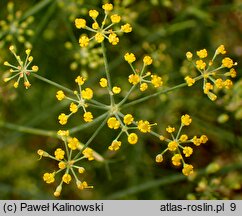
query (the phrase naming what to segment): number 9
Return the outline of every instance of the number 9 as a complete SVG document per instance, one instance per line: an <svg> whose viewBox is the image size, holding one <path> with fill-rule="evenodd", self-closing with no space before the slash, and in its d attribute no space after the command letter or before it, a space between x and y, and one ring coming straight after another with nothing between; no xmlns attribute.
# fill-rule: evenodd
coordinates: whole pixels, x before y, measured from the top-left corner
<svg viewBox="0 0 242 216"><path fill-rule="evenodd" d="M231 211L235 211L236 209L236 204L235 203L231 203L230 205L230 209Z"/></svg>

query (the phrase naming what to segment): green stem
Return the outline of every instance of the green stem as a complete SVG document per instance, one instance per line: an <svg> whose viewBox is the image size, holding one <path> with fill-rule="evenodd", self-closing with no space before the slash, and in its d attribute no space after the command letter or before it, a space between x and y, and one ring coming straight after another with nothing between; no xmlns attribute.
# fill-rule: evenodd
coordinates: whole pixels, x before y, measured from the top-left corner
<svg viewBox="0 0 242 216"><path fill-rule="evenodd" d="M122 106L122 108L126 108L135 104L137 104L145 101L150 99L151 98L158 96L158 95L166 93L179 88L187 86L187 83L184 83L180 84L176 86L170 88L164 89L166 90L161 90L155 93L144 97L133 101Z"/></svg>
<svg viewBox="0 0 242 216"><path fill-rule="evenodd" d="M106 53L106 51L105 46L103 41L101 44L103 56L104 61L105 71L108 82L108 87L109 91L110 99L112 106L114 103L114 101L112 91L112 87L111 83L110 72L107 58Z"/></svg>
<svg viewBox="0 0 242 216"><path fill-rule="evenodd" d="M69 130L70 134L72 134L85 129L90 127L102 120L107 116L108 112L105 112L105 113L96 118L91 122L90 122L83 124L77 126L72 128Z"/></svg>
<svg viewBox="0 0 242 216"><path fill-rule="evenodd" d="M176 140L178 140L182 129L183 128L183 124L181 124L176 137Z"/></svg>
<svg viewBox="0 0 242 216"><path fill-rule="evenodd" d="M93 134L88 140L79 152L74 158L73 160L76 160L80 155L83 151L83 150L87 148L88 146L98 134L103 127L106 123L107 119L109 115L107 114L106 113L106 118L99 126Z"/></svg>
<svg viewBox="0 0 242 216"><path fill-rule="evenodd" d="M54 86L63 90L72 94L73 94L73 91L57 83L50 80L39 75L35 73L32 73L33 76L45 82Z"/></svg>
<svg viewBox="0 0 242 216"><path fill-rule="evenodd" d="M38 135L45 136L53 137L57 137L56 132L56 131L45 130L39 129L28 127L18 125L10 123L2 122L0 122L0 127L1 127L17 131L26 133Z"/></svg>
<svg viewBox="0 0 242 216"><path fill-rule="evenodd" d="M124 108L126 108L135 104L137 104L145 101L150 99L151 98L158 96L158 95L167 93L173 90L181 88L187 86L187 83L184 83L177 85L173 87L168 88L163 90L161 90L151 95L149 95L145 97L135 100L122 106L122 110ZM193 78L197 81L203 78L203 76L201 75L195 78Z"/></svg>
<svg viewBox="0 0 242 216"><path fill-rule="evenodd" d="M128 93L126 95L124 99L123 97L123 99L118 105L118 107L122 106L127 100L130 95L136 86L137 85L133 85L130 89Z"/></svg>

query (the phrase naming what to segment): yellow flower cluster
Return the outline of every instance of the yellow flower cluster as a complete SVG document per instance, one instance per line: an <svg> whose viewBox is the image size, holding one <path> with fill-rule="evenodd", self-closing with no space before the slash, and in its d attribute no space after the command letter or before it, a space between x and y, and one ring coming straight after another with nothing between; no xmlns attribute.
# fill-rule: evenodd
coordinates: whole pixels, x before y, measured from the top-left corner
<svg viewBox="0 0 242 216"><path fill-rule="evenodd" d="M108 127L112 129L119 129L121 126L121 130L117 137L115 139L108 148L109 150L116 151L121 147L121 141L118 141L119 137L124 133L126 133L128 143L132 144L136 144L138 141L138 136L135 132L129 133L128 130L138 129L138 130L143 133L147 133L151 132L151 126L155 125L157 124L150 124L149 121L145 120L146 121L142 120L136 122L134 121L134 117L130 114L123 115L120 113L116 115L108 118L107 123ZM122 120L121 121L121 116L124 119ZM131 127L132 124L136 126Z"/></svg>
<svg viewBox="0 0 242 216"><path fill-rule="evenodd" d="M139 84L140 91L144 91L147 90L148 86L148 83L150 83L156 88L158 88L162 86L163 85L163 81L161 77L157 75L153 74L150 73L152 72L148 72L144 74L145 67L152 64L153 61L151 57L149 56L145 56L143 59L143 67L140 73L139 70L135 70L132 64L136 59L135 55L132 53L126 53L124 56L125 61L126 61L130 64L132 71L133 69L133 74L129 75L128 81L133 85L135 85ZM151 78L150 80L144 79L148 77L152 77Z"/></svg>
<svg viewBox="0 0 242 216"><path fill-rule="evenodd" d="M193 166L185 162L184 157L189 157L191 156L193 152L193 148L189 146L184 146L184 144L188 143L192 143L197 146L208 141L207 135L203 135L199 138L195 136L189 140L187 134L181 134L182 129L184 126L188 126L190 125L192 121L191 117L187 114L181 116L181 124L177 134L174 136L173 132L175 131L175 127L167 126L166 130L170 135L171 133L172 140L161 135L159 140L167 142L167 147L163 152L158 154L156 157L156 163L160 163L164 160L163 155L168 151L172 152L173 155L171 159L172 163L174 166L178 166L182 165L183 166L182 173L187 176L191 175L193 172Z"/></svg>
<svg viewBox="0 0 242 216"><path fill-rule="evenodd" d="M113 9L113 5L109 3L107 3L102 6L105 14L104 18L100 24L98 23L97 18L99 16L99 12L96 10L90 10L88 15L92 18L93 22L91 26L92 27L87 26L86 20L82 18L79 18L75 19L75 24L76 28L81 29L85 29L91 32L95 32L95 35L90 38L86 35L81 35L79 39L79 43L81 47L85 47L88 46L89 42L90 41L94 39L97 43L101 43L103 42L105 38L113 45L117 45L119 42L119 38L117 34L124 32L124 33L128 33L132 31L132 29L131 25L127 23L121 26L122 27L118 30L113 30L112 27L116 24L117 24L121 21L121 17L117 14L110 14Z"/></svg>
<svg viewBox="0 0 242 216"><path fill-rule="evenodd" d="M87 158L89 160L93 160L94 158L93 154L93 150L89 148L83 149L82 153L85 157L77 158L73 155L73 151L76 150L82 151L82 147L78 139L74 137L73 138L69 137L69 131L58 130L57 135L62 139L64 143L64 147L65 151L61 148L57 148L54 152L54 156L51 155L44 151L40 149L37 152L40 157L40 158L45 157L55 160L58 164L58 170L51 173L44 173L43 178L44 181L48 184L54 183L55 181L55 176L60 173L62 172L63 173L61 181L57 187L53 195L57 197L61 195L62 187L63 183L68 184L72 181L73 177L74 177L78 189L82 190L84 189L93 188L93 186L89 186L86 181L80 181L77 176L84 173L85 172L85 168L81 166L78 165L81 159Z"/></svg>
<svg viewBox="0 0 242 216"><path fill-rule="evenodd" d="M84 77L78 76L75 80L79 87L79 93L78 91L74 91L73 94L77 97L75 98L71 98L66 96L64 92L62 90L58 90L56 94L56 98L60 101L64 99L71 101L69 109L70 111L71 112L67 115L63 113L61 113L58 117L59 122L61 125L65 125L67 122L70 116L77 112L81 106L84 112L83 117L83 118L85 122L90 122L93 120L93 116L91 112L85 110L88 106L89 105L85 102L92 99L93 97L93 90L90 88L88 88L82 89L82 85L84 84L86 80Z"/></svg>
<svg viewBox="0 0 242 216"><path fill-rule="evenodd" d="M17 81L14 82L13 86L16 88L18 88L20 80L23 78L25 88L28 89L31 85L28 79L28 77L31 73L35 72L34 73L38 71L38 66L35 65L31 67L31 70L29 67L33 60L33 56L30 55L31 51L32 50L28 49L25 51L26 55L26 57L24 61L21 60L20 56L19 56L16 54L16 50L14 46L10 46L9 49L12 53L16 59L18 64L19 65L15 66L6 61L5 60L4 65L10 67L9 73L13 74L15 74L7 78L4 78L4 82L8 82L18 76Z"/></svg>
<svg viewBox="0 0 242 216"><path fill-rule="evenodd" d="M213 101L217 99L217 95L214 93L221 89L229 89L233 86L233 82L229 79L227 77L235 78L236 76L236 72L234 68L232 67L237 65L238 64L231 59L232 58L227 57L223 58L218 67L213 66L218 62L215 62L216 57L221 54L222 55L226 54L226 51L224 45L220 45L216 50L212 59L207 61L203 60L208 57L208 53L206 49L203 49L196 52L196 53L199 58L199 59L194 62L196 67L200 73L201 74L198 78L202 78L204 79L203 86L203 90L206 95ZM192 86L195 83L196 79L186 75L185 80L188 86ZM193 54L190 52L186 52L186 56L189 61L193 61ZM221 73L221 69L226 69L225 73Z"/></svg>

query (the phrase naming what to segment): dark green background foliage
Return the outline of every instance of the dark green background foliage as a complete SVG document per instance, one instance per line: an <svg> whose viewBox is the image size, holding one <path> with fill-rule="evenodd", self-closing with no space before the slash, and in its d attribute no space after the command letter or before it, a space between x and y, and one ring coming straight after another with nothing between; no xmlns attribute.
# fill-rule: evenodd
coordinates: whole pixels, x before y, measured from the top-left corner
<svg viewBox="0 0 242 216"><path fill-rule="evenodd" d="M236 85L234 89L226 92L221 92L216 102L210 101L202 91L202 83L198 82L190 88L182 88L129 108L125 112L134 114L136 119L146 119L152 122L158 122L158 127L152 128L160 133L164 132L167 125L180 126L180 116L185 113L189 113L193 119L191 126L184 129L190 136L205 134L209 137L209 142L195 149L195 153L188 161L193 164L199 175L195 180L189 180L181 174L181 170L175 168L171 165L169 153L161 165L156 164L154 158L164 148L158 140L146 134L139 134L139 143L134 146L128 145L124 136L122 149L113 157L107 149L117 133L107 128L92 142L91 147L108 159L105 163L93 162L83 162L87 172L85 179L96 189L83 191L78 190L74 182L63 188L61 199L186 199L188 194L193 194L198 198L219 198L242 199L241 181L242 145L242 110L241 69L240 64L242 56L242 6L241 1L210 0L186 1L153 0L145 1L127 0L113 3L119 7L118 11L126 22L130 22L133 27L132 33L120 37L120 42L117 46L107 45L108 57L111 69L111 76L114 83L126 90L130 87L127 78L131 71L128 65L123 59L123 55L127 52L134 52L140 61L145 54L150 54L155 61L150 70L166 79L166 85L174 86L183 82L185 75L194 73L194 70L185 59L185 52L206 48L211 56L215 50L220 44L224 44L230 57L239 63L237 68L238 76L234 81ZM44 159L39 161L36 152L40 148L52 153L60 143L58 139L19 132L11 129L16 128L13 124L55 131L62 128L58 123L57 118L60 112L68 112L68 105L62 102L57 102L55 95L57 89L30 76L31 87L28 91L20 85L18 89L14 89L10 83L4 83L1 78L7 68L2 64L4 60L12 61L14 60L8 49L9 43L0 49L0 162L0 199L52 199L55 186L45 184L42 179L43 172L52 172L56 167L52 160ZM67 6L78 1L70 0L35 1L29 0L21 1L15 0L15 10L23 10L23 17L32 15L36 18L29 28L35 30L35 35L28 39L33 45L34 64L39 66L38 74L72 89L76 88L74 81L75 77L81 73L87 73L89 78L88 86L98 86L98 81L104 74L104 67L91 68L87 66L79 67L74 72L70 68L70 63L74 61L72 52L74 48L69 50L65 48L65 43L70 40L78 50L78 38L82 31L75 29L73 18L78 17L87 17L87 10L101 8L102 1L86 0L69 10ZM220 184L216 187L212 186L208 196L203 196L195 189L203 176L208 181L220 178ZM213 162L217 162L224 168L211 176L205 172L205 167ZM96 126L75 134L81 141L85 142L95 130ZM0 0L0 20L5 20L7 11L6 6L8 1ZM79 113L67 125L74 126L83 123ZM95 96L105 99L100 88L94 88ZM225 122L219 120L222 114L228 115L229 119ZM24 53L24 46L17 44L18 51ZM64 3L64 7L59 6L60 1ZM149 90L146 94L155 90ZM99 115L95 111L94 116Z"/></svg>

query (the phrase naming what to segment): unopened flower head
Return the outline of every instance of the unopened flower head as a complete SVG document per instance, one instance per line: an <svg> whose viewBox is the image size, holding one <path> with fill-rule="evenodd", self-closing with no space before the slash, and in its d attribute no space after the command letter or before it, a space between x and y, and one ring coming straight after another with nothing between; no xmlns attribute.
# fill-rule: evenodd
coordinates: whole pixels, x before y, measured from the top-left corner
<svg viewBox="0 0 242 216"><path fill-rule="evenodd" d="M0 28L2 32L4 37L1 41L0 43L0 47L1 47L5 44L10 44L16 41L25 45L26 48L31 48L32 46L30 42L29 43L28 38L34 35L34 31L28 27L34 21L34 17L33 16L29 16L23 20L22 11L16 11L15 13L14 7L14 3L10 0L7 5L7 9L8 15L6 19L4 20L0 20Z"/></svg>

